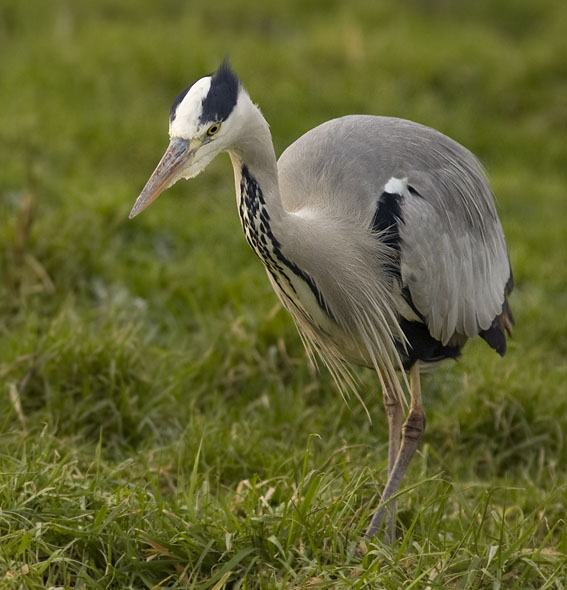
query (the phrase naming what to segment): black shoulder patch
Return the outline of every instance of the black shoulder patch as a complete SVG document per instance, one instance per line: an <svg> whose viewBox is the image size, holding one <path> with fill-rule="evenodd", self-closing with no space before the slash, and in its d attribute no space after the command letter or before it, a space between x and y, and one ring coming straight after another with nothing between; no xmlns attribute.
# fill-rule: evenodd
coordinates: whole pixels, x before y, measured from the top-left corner
<svg viewBox="0 0 567 590"><path fill-rule="evenodd" d="M199 120L203 123L223 121L228 117L236 105L240 83L238 77L231 69L226 59L221 65L217 71L213 74L209 91L203 102L202 113Z"/></svg>
<svg viewBox="0 0 567 590"><path fill-rule="evenodd" d="M399 224L403 222L401 210L401 196L393 193L383 192L378 201L377 207L371 223L371 229L375 232L382 234L381 239L383 243L391 248L395 254L390 262L387 266L390 272L399 278L400 272L400 239Z"/></svg>
<svg viewBox="0 0 567 590"><path fill-rule="evenodd" d="M384 192L378 200L378 204L373 218L371 226L374 231L379 232L387 231L387 234L384 239L384 242L391 247L399 249L399 237L398 224L402 219L400 203L400 195Z"/></svg>

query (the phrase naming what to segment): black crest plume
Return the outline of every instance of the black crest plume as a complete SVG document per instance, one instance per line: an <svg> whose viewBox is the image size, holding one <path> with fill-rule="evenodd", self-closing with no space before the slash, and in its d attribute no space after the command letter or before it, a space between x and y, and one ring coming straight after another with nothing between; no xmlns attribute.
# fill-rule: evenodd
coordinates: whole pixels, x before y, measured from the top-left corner
<svg viewBox="0 0 567 590"><path fill-rule="evenodd" d="M225 120L230 114L235 107L238 95L238 91L240 83L238 78L231 68L227 59L225 59L217 71L213 74L210 89L203 102L203 106L202 113L200 118L201 122L216 122Z"/></svg>
<svg viewBox="0 0 567 590"><path fill-rule="evenodd" d="M200 119L201 123L210 122L217 122L225 120L230 114L236 104L240 82L238 78L231 68L227 59L225 59L217 71L211 75L211 85L207 96L203 99L202 108L202 113ZM194 82L188 86L177 96L172 105L170 112L170 123L175 119L178 107L194 84Z"/></svg>

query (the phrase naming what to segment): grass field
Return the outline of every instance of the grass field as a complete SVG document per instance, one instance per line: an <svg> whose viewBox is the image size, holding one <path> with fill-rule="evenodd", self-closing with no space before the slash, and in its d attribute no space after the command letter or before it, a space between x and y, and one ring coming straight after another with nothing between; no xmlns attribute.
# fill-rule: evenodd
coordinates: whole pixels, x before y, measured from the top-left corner
<svg viewBox="0 0 567 590"><path fill-rule="evenodd" d="M306 0L293 2L102 0L95 2L25 0L0 4L0 589L78 588L309 589L567 589L567 72L567 10L562 0L481 0L476 3ZM343 403L328 374L311 371L291 320L277 304L262 267L243 239L235 207L232 171L227 157L218 158L199 179L179 184L132 222L128 212L167 144L167 116L172 100L189 82L215 69L226 54L270 122L277 153L308 129L332 117L354 112L402 116L436 127L472 149L484 161L498 200L516 281L511 303L518 323L506 357L501 359L481 341L468 344L462 359L423 380L428 425L425 440L406 477L399 503L400 539L391 547L377 541L362 547L359 541L385 482L387 429L375 375L361 371L362 395L374 418L370 424L359 402Z"/></svg>

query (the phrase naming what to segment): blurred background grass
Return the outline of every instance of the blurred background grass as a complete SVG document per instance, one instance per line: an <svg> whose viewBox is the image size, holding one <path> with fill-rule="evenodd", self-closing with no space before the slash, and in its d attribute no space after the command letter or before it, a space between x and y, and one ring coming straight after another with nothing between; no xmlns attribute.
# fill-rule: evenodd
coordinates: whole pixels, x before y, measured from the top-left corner
<svg viewBox="0 0 567 590"><path fill-rule="evenodd" d="M218 516L233 502L240 481L282 478L282 500L293 501L294 478L304 461L348 483L363 469L371 469L370 482L358 492L363 507L384 483L386 429L374 376L361 372L366 401L377 417L370 425L358 404L344 405L326 374L317 377L308 367L292 322L278 307L262 267L245 244L235 210L232 173L227 157L218 158L199 179L177 185L132 223L127 213L167 144L167 120L170 102L189 82L214 70L226 55L270 123L277 153L308 129L330 118L353 112L405 117L435 127L472 149L485 164L498 200L517 285L511 301L518 323L507 358L500 360L482 343L470 343L461 362L427 379L425 390L428 430L423 452L405 484L442 472L459 487L458 502L472 505L491 489L487 503L495 510L512 505L534 524L534 539L554 538L554 551L567 549L564 521L567 467L567 236L567 68L567 10L560 0L453 3L445 0L381 1L201 2L126 0L84 2L24 0L0 5L0 447L2 507L0 569L6 583L63 585L81 582L91 587L125 587L135 579L147 588L192 566L195 578L218 583L213 567L252 547L254 558L240 556L250 578L286 587L285 569L272 554L259 551L258 532ZM143 569L145 535L171 537L162 509L188 519L188 489L215 489L199 519L213 527L207 534L223 545L226 530L246 540L205 560L203 549L179 542L169 555L156 553L160 567ZM425 487L404 500L406 525L439 489ZM493 563L488 569L496 577L512 572L525 587L542 579ZM289 560L300 580L324 579L320 571ZM109 536L93 525L102 506L115 508L115 520L101 516ZM543 580L559 579L559 560L550 560ZM443 504L445 533L454 526L448 505ZM348 561L338 548L326 561L342 565ZM199 448L199 480L189 477ZM337 516L338 530L355 531ZM311 433L319 434L305 455ZM408 580L420 572L407 568ZM511 524L511 539L521 537Z"/></svg>

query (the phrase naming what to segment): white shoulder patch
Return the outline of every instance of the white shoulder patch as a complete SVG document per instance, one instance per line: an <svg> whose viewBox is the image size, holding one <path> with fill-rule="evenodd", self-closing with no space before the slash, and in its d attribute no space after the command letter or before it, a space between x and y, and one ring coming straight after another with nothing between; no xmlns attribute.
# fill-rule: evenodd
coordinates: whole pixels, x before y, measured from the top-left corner
<svg viewBox="0 0 567 590"><path fill-rule="evenodd" d="M185 139L191 139L200 133L200 118L202 111L202 104L209 91L211 84L211 77L207 76L195 82L187 93L177 107L174 120L170 124L169 133L170 137L179 137Z"/></svg>
<svg viewBox="0 0 567 590"><path fill-rule="evenodd" d="M407 178L401 179L396 178L392 176L384 186L384 191L390 194L397 194L402 196L406 193L407 189Z"/></svg>

